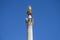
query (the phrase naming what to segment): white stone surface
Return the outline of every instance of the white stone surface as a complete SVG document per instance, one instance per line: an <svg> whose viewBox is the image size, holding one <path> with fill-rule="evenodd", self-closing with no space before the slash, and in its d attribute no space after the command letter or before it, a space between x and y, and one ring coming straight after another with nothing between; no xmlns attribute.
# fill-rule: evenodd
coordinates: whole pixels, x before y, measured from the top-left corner
<svg viewBox="0 0 60 40"><path fill-rule="evenodd" d="M28 25L28 36L27 34L28 38L27 40L33 40L33 32L32 25Z"/></svg>
<svg viewBox="0 0 60 40"><path fill-rule="evenodd" d="M31 14L30 16L29 14L28 18L32 18Z"/></svg>

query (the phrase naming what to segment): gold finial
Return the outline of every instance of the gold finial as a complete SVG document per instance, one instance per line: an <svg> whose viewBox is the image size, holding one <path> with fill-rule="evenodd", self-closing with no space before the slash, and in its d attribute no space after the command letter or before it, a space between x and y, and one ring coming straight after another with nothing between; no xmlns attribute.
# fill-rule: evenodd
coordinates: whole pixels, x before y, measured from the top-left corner
<svg viewBox="0 0 60 40"><path fill-rule="evenodd" d="M30 5L29 4L27 14L30 15L32 14L31 10L32 12L32 9Z"/></svg>
<svg viewBox="0 0 60 40"><path fill-rule="evenodd" d="M31 11L32 10L31 6L28 6L28 10Z"/></svg>

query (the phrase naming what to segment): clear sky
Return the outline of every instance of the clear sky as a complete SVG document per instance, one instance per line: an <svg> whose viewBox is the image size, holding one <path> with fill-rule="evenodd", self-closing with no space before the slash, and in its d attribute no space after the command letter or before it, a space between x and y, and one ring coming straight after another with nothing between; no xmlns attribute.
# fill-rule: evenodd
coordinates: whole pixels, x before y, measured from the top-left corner
<svg viewBox="0 0 60 40"><path fill-rule="evenodd" d="M34 20L33 30L34 32L34 40L60 40L60 0L0 0L0 40L27 40L27 36L26 32L27 34L26 30L27 32L26 28L27 30L25 19L27 17L27 13L25 12L27 12L27 8L29 4L32 6L32 13Z"/></svg>

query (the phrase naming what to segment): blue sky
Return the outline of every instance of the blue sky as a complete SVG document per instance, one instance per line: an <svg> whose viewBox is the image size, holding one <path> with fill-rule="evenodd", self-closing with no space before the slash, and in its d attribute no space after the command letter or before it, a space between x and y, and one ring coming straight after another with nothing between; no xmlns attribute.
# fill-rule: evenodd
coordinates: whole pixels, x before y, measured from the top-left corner
<svg viewBox="0 0 60 40"><path fill-rule="evenodd" d="M26 11L27 13L27 8L29 4L32 6L32 13L34 20L33 30L34 32L34 40L60 40L60 0L0 0L0 40L27 40L27 30L25 29L27 29L25 21L26 16L27 18L27 14Z"/></svg>

